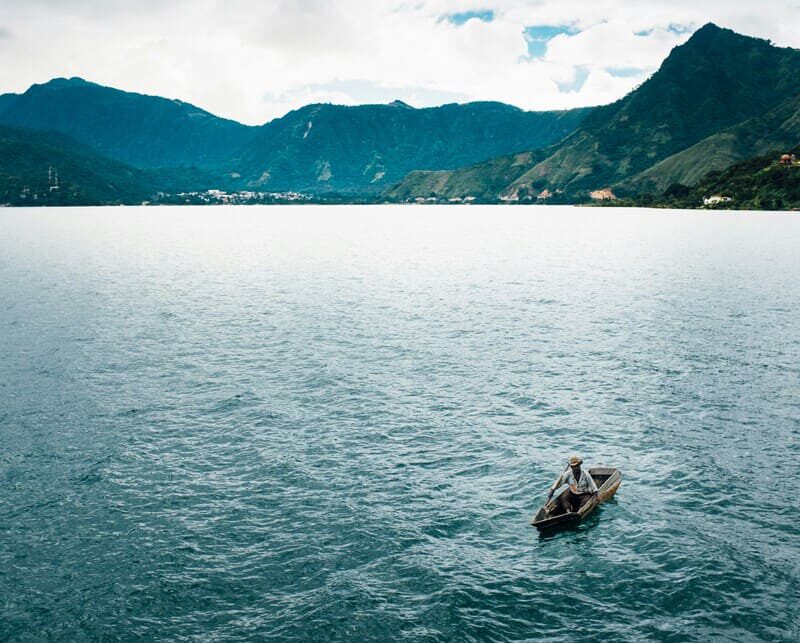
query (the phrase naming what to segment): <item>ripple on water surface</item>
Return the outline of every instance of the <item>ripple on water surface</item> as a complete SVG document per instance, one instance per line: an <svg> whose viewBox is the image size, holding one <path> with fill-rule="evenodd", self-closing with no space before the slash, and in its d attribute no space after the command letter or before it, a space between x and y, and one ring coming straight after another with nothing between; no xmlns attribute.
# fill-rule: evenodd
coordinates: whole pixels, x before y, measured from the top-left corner
<svg viewBox="0 0 800 643"><path fill-rule="evenodd" d="M796 495L800 424L799 372L800 218L762 214L715 215L602 210L478 208L128 208L7 211L0 214L0 472L0 638L14 640L161 639L390 640L795 640L800 637L798 511ZM619 496L576 529L540 537L527 523L566 456L572 453L624 470Z"/></svg>

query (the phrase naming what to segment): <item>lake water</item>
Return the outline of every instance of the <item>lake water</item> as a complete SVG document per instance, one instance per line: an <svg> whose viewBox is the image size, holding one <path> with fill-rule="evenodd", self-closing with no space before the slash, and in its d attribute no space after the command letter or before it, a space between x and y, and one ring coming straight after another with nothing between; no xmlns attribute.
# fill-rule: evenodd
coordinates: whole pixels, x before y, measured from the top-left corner
<svg viewBox="0 0 800 643"><path fill-rule="evenodd" d="M125 640L580 641L797 641L800 631L800 215L602 210L597 208L381 207L107 208L0 210L0 640ZM548 487L573 452L592 464L621 467L624 481L616 497L579 528L542 538L528 523Z"/></svg>

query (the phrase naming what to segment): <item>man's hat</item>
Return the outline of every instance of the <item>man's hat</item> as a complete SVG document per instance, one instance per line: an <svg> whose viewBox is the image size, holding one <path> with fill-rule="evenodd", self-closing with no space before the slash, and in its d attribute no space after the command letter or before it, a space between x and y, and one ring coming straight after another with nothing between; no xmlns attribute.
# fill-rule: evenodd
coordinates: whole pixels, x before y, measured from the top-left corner
<svg viewBox="0 0 800 643"><path fill-rule="evenodd" d="M582 464L582 459L577 456L572 456L569 460L570 467L571 466L577 466L581 464Z"/></svg>

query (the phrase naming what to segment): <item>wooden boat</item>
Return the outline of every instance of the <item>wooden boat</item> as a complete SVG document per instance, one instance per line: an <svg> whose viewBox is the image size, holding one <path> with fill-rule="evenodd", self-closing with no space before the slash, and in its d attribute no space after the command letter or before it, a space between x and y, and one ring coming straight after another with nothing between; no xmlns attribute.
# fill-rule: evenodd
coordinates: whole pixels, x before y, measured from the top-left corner
<svg viewBox="0 0 800 643"><path fill-rule="evenodd" d="M595 467L588 470L598 488L598 493L586 500L577 512L570 512L564 513L558 502L558 496L545 503L531 520L531 524L541 531L558 527L577 524L589 515L602 503L610 499L615 494L621 483L621 470L614 468Z"/></svg>

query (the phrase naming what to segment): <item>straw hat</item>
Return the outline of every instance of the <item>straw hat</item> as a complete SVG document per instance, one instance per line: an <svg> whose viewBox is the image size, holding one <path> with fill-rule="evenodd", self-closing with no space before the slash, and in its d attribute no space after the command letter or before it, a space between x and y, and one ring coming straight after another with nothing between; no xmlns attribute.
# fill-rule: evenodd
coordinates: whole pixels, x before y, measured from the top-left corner
<svg viewBox="0 0 800 643"><path fill-rule="evenodd" d="M571 456L569 460L569 465L573 467L582 464L582 459L577 456Z"/></svg>

